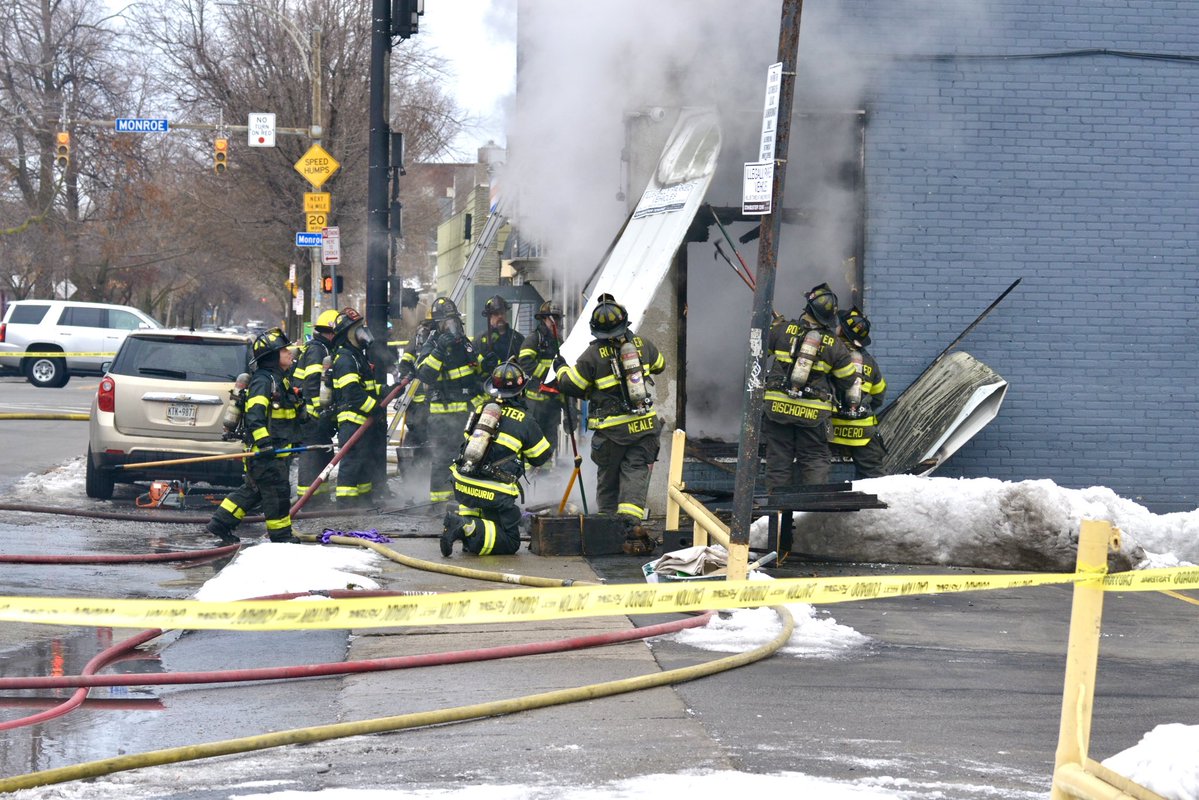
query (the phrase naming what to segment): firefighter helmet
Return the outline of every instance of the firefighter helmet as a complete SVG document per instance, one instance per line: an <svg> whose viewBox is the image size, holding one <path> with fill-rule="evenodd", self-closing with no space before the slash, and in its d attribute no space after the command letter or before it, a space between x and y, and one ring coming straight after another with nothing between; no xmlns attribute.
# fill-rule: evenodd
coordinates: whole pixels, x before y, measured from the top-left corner
<svg viewBox="0 0 1199 800"><path fill-rule="evenodd" d="M495 313L505 313L510 310L510 305L506 299L499 295L495 295L488 299L485 304L481 313L482 316L487 317Z"/></svg>
<svg viewBox="0 0 1199 800"><path fill-rule="evenodd" d="M253 359L257 362L290 346L291 342L284 332L278 328L272 328L263 332L256 337L252 345Z"/></svg>
<svg viewBox="0 0 1199 800"><path fill-rule="evenodd" d="M835 330L838 323L838 299L827 283L822 283L808 292L806 296L806 311L820 323L831 330Z"/></svg>
<svg viewBox="0 0 1199 800"><path fill-rule="evenodd" d="M333 329L335 336L341 337L347 334L351 328L363 321L362 315L354 309L347 307L342 310L336 319Z"/></svg>
<svg viewBox="0 0 1199 800"><path fill-rule="evenodd" d="M598 339L611 339L623 335L628 329L628 317L626 309L615 301L606 301L598 304L593 311L590 322L591 333Z"/></svg>
<svg viewBox="0 0 1199 800"><path fill-rule="evenodd" d="M335 309L327 309L320 314L314 323L313 327L317 330L329 332L334 332L337 319L340 313Z"/></svg>
<svg viewBox="0 0 1199 800"><path fill-rule="evenodd" d="M839 316L844 335L858 348L870 345L871 341L869 334L871 326L868 318L864 316L858 308L854 307L849 311L841 312Z"/></svg>
<svg viewBox="0 0 1199 800"><path fill-rule="evenodd" d="M438 297L434 301L430 309L430 318L437 323L453 317L457 317L459 313L455 303L449 297Z"/></svg>
<svg viewBox="0 0 1199 800"><path fill-rule="evenodd" d="M537 319L544 319L548 317L552 317L563 318L563 313L561 307L549 301L546 301L541 304L538 311L533 315Z"/></svg>
<svg viewBox="0 0 1199 800"><path fill-rule="evenodd" d="M485 382L485 391L493 397L504 399L515 397L523 392L528 381L528 377L521 367L512 361L508 361L497 366L491 373Z"/></svg>

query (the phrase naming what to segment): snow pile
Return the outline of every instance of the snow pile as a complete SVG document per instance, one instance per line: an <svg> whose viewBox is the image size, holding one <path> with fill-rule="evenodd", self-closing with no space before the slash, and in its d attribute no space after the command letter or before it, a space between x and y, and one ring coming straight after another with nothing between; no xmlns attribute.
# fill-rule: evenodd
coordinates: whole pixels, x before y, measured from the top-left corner
<svg viewBox="0 0 1199 800"><path fill-rule="evenodd" d="M736 610L716 616L704 627L683 630L664 638L696 648L716 652L744 652L763 645L779 634L782 624L777 614L769 608ZM783 654L807 657L835 657L868 642L870 638L853 629L839 624L832 618L805 603L785 606L795 619L795 628L788 642L779 652Z"/></svg>
<svg viewBox="0 0 1199 800"><path fill-rule="evenodd" d="M1103 765L1169 800L1196 800L1199 796L1199 725L1172 724L1159 725L1144 735L1138 744L1103 761Z"/></svg>
<svg viewBox="0 0 1199 800"><path fill-rule="evenodd" d="M262 542L264 543L240 549L234 561L205 583L196 594L195 599L212 602L222 602L287 593L345 589L379 589L379 583L359 573L378 572L379 555L368 549L330 547Z"/></svg>
<svg viewBox="0 0 1199 800"><path fill-rule="evenodd" d="M1159 515L1103 486L1077 490L1061 488L1049 479L1012 482L986 478L957 479L900 475L854 482L854 489L876 495L889 507L848 513L796 512L794 551L850 561L948 565L977 568L1050 571L1073 571L1080 520L1086 518L1111 521L1123 533L1121 553L1112 555L1111 570L1175 565L1199 561L1199 510ZM763 518L751 529L751 545L765 546L766 524Z"/></svg>

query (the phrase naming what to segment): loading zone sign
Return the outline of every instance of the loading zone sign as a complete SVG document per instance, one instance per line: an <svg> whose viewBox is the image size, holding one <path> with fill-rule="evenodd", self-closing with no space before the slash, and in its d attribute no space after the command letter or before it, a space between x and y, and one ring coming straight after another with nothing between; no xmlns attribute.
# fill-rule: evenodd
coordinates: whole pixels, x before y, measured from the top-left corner
<svg viewBox="0 0 1199 800"><path fill-rule="evenodd" d="M746 215L766 215L772 212L772 198L774 161L745 163L744 170L742 213Z"/></svg>

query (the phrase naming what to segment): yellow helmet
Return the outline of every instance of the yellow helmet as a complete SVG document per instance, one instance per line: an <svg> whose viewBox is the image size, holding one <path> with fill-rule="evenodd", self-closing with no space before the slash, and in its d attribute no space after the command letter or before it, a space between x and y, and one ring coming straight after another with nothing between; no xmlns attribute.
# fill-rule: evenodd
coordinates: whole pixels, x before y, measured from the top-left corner
<svg viewBox="0 0 1199 800"><path fill-rule="evenodd" d="M314 328L332 332L340 312L335 309L327 309L319 315L314 324Z"/></svg>

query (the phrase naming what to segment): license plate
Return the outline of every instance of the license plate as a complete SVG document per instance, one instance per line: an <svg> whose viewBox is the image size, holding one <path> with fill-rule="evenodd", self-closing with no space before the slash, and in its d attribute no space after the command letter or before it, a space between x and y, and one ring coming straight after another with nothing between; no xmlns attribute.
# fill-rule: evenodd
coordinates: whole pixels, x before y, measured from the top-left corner
<svg viewBox="0 0 1199 800"><path fill-rule="evenodd" d="M167 406L167 421L174 424L190 425L194 426L196 424L197 410L196 404L186 403L172 403Z"/></svg>

